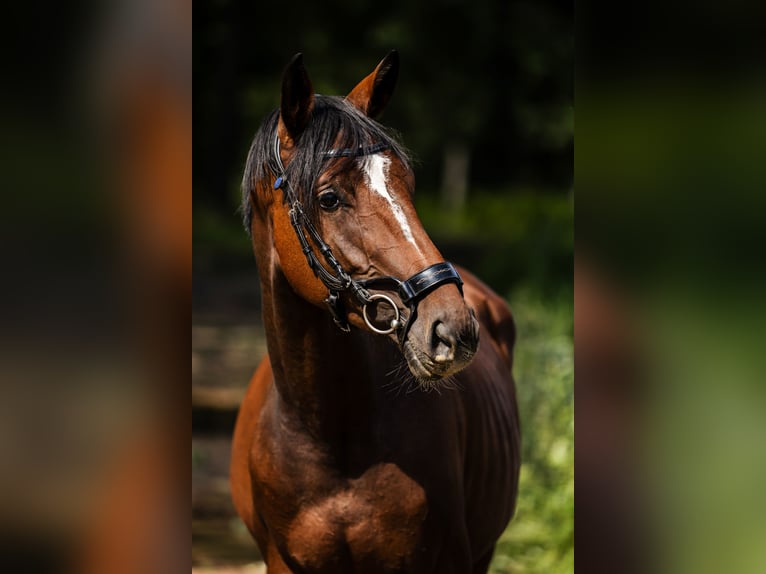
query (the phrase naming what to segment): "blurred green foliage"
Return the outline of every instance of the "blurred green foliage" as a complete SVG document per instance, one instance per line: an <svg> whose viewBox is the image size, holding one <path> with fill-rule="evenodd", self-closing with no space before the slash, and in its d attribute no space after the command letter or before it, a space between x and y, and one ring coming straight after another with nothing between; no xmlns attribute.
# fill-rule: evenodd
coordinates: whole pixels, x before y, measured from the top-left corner
<svg viewBox="0 0 766 574"><path fill-rule="evenodd" d="M508 297L517 325L518 335L514 367L522 426L522 466L516 515L497 545L490 572L494 574L507 573L563 574L572 572L574 563L574 421L573 395L574 373L573 350L573 291L563 288L557 297L541 297L538 291L521 286Z"/></svg>
<svg viewBox="0 0 766 574"><path fill-rule="evenodd" d="M761 283L766 277L763 253L763 215L766 210L766 162L762 161L766 142L766 88L761 81L733 87L713 81L698 81L689 86L667 80L660 82L641 79L608 90L595 88L581 89L583 104L578 106L578 122L581 117L584 126L578 132L578 187L585 193L578 207L578 244L608 262L609 267L642 293L657 275L667 279L694 277L694 290L706 289L728 299L731 289L748 288L755 277L754 291L762 293Z"/></svg>
<svg viewBox="0 0 766 574"><path fill-rule="evenodd" d="M573 244L574 224L572 195L542 193L531 188L516 188L505 193L471 190L464 210L451 210L444 207L436 196L416 193L416 206L422 222L437 246L446 258L465 266L500 293L505 294L514 286L527 285L533 286L547 296L556 295L562 286L571 284L573 269Z"/></svg>

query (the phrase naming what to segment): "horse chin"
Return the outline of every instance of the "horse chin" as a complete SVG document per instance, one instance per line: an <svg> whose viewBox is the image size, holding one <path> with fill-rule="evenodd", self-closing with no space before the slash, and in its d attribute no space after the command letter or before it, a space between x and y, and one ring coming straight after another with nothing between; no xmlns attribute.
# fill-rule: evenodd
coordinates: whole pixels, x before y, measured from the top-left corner
<svg viewBox="0 0 766 574"><path fill-rule="evenodd" d="M432 360L424 353L420 351L407 339L402 347L404 356L411 373L422 389L431 389L438 386L440 382L446 382L448 378L457 373L467 366L473 358L474 352L467 350L460 354L460 360L455 360L443 363L438 363Z"/></svg>

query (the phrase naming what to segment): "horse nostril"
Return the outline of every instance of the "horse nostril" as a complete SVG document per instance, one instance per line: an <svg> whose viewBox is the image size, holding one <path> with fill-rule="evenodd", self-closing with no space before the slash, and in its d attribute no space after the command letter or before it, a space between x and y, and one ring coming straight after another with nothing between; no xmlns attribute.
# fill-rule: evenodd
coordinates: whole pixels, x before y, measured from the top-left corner
<svg viewBox="0 0 766 574"><path fill-rule="evenodd" d="M432 341L433 359L435 362L442 363L454 360L455 344L455 338L450 329L443 322L437 322L433 329Z"/></svg>

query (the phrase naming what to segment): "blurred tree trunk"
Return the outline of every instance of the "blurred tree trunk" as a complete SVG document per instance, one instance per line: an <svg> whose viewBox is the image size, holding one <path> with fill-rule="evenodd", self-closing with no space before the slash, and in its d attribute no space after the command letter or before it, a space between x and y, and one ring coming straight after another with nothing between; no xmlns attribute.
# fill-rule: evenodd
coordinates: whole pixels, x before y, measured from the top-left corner
<svg viewBox="0 0 766 574"><path fill-rule="evenodd" d="M470 150L464 140L448 142L444 148L443 170L441 188L441 196L443 205L450 210L458 211L464 208L467 196L470 165Z"/></svg>

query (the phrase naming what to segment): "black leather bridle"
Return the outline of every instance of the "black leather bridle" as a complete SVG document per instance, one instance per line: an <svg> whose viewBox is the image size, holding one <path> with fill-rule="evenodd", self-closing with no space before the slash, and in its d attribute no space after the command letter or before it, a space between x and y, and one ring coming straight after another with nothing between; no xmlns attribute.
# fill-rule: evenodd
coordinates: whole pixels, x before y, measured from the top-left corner
<svg viewBox="0 0 766 574"><path fill-rule="evenodd" d="M315 274L329 290L329 295L325 300L335 323L343 332L349 332L350 328L340 293L348 292L362 305L364 321L373 332L385 335L398 331L400 345L404 343L408 330L415 318L418 304L426 295L438 287L448 283L455 283L462 294L463 281L454 266L448 262L437 263L422 270L405 280L400 280L392 276L387 276L355 281L343 268L333 254L329 245L324 241L306 213L285 177L285 169L280 157L280 138L275 134L273 170L276 176L273 188L283 190L286 202L290 205L289 216L309 266ZM395 315L387 329L379 329L368 318L367 306L379 300L391 306ZM375 154L390 148L385 142L355 149L334 149L322 153L325 158L358 157ZM390 297L381 293L371 294L368 289L396 292L402 303L408 307L410 312L404 324L400 321L399 308ZM321 263L314 250L313 244L320 253L327 267Z"/></svg>

